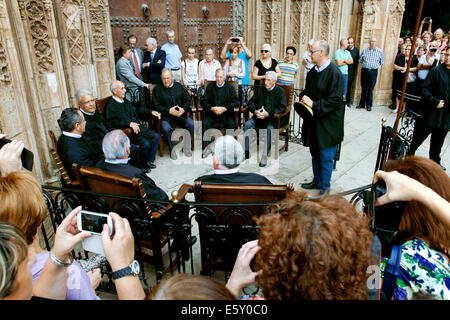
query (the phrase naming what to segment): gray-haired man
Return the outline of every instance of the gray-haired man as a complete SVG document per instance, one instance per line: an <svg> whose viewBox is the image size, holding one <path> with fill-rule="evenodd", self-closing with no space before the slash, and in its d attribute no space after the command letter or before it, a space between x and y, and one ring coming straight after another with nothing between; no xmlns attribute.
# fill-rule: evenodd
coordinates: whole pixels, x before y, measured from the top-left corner
<svg viewBox="0 0 450 320"><path fill-rule="evenodd" d="M248 105L249 111L254 113L253 117L244 124L245 156L246 158L250 157L249 153L250 143L248 134L245 134L249 129L266 129L266 140L264 150L259 164L262 168L267 165L267 156L271 148L271 130L276 127L276 120L273 114L285 112L287 105L285 92L282 88L276 85L277 79L277 73L273 71L268 71L265 75L264 87L258 87L250 100Z"/></svg>
<svg viewBox="0 0 450 320"><path fill-rule="evenodd" d="M272 184L267 178L255 173L244 173L240 172L240 165L244 160L244 153L241 144L231 136L222 136L216 140L215 144L213 162L214 174L201 176L195 180L207 183L226 184Z"/></svg>
<svg viewBox="0 0 450 320"><path fill-rule="evenodd" d="M145 174L144 170L138 168L128 164L130 152L130 142L128 137L122 131L117 129L110 132L103 138L102 146L104 157L96 166L96 167L106 171L112 172L126 176L140 178L144 187L148 198L160 200L168 200L168 196L163 190L156 186L155 182Z"/></svg>

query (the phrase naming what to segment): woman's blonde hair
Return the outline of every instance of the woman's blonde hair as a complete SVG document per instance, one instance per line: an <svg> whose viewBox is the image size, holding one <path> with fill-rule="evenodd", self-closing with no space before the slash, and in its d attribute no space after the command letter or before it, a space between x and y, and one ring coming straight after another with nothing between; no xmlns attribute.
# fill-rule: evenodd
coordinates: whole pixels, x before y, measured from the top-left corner
<svg viewBox="0 0 450 320"><path fill-rule="evenodd" d="M17 171L11 173L4 177L0 177L0 221L12 223L21 229L25 236L27 243L31 244L39 228L43 222L47 213L47 209L39 183L33 175L26 171Z"/></svg>

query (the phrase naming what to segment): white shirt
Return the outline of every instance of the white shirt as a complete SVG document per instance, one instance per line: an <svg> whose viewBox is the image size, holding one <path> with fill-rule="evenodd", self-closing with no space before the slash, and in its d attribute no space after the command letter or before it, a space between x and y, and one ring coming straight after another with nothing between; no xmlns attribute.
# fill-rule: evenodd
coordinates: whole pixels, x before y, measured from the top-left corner
<svg viewBox="0 0 450 320"><path fill-rule="evenodd" d="M236 167L231 169L224 169L214 170L214 173L217 174L231 174L236 173L240 171L240 165Z"/></svg>
<svg viewBox="0 0 450 320"><path fill-rule="evenodd" d="M329 58L320 68L316 65L315 64L315 69L319 72L323 71L324 69L330 65L331 61Z"/></svg>
<svg viewBox="0 0 450 320"><path fill-rule="evenodd" d="M113 95L112 98L113 96L113 100L114 98L117 102L122 103L125 101Z"/></svg>
<svg viewBox="0 0 450 320"><path fill-rule="evenodd" d="M306 62L305 67L308 72L313 66L314 68L314 64L313 63L308 61L308 58L310 58L310 52L311 51L307 50L304 55L303 58L303 59L307 61Z"/></svg>
<svg viewBox="0 0 450 320"><path fill-rule="evenodd" d="M80 139L83 136L78 134L77 134L64 131L62 131L62 134L69 137Z"/></svg>
<svg viewBox="0 0 450 320"><path fill-rule="evenodd" d="M131 159L129 158L125 159L105 159L106 164L107 163L114 164L128 164L128 161Z"/></svg>

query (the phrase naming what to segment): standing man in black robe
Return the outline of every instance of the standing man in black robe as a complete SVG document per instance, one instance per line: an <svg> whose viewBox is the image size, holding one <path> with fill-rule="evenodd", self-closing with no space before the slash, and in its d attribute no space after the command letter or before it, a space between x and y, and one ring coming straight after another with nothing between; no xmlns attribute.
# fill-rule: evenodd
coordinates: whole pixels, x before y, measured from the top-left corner
<svg viewBox="0 0 450 320"><path fill-rule="evenodd" d="M190 99L186 89L179 83L174 81L173 75L170 69L164 68L161 73L162 84L158 84L153 91L153 109L161 113L161 127L162 133L167 143L168 143L171 159L176 160L177 156L175 150L173 150L172 133L175 128L183 128L188 130L190 135L188 140L186 135L184 135L184 143L183 150L186 156L191 156L191 139L194 135L194 123L192 119L187 116L187 112L191 110L189 105Z"/></svg>
<svg viewBox="0 0 450 320"><path fill-rule="evenodd" d="M201 99L201 104L204 111L204 116L202 122L203 139L206 131L212 128L219 129L230 129L234 130L235 126L234 113L234 108L240 104L234 87L226 81L225 72L223 68L220 68L215 71L216 82L208 85L204 94ZM203 140L203 146L204 148L209 145L210 141L208 140Z"/></svg>
<svg viewBox="0 0 450 320"><path fill-rule="evenodd" d="M105 111L105 117L108 122L111 129L120 129L131 128L133 132L131 137L134 143L139 146L140 162L140 167L149 172L157 166L154 163L155 158L159 145L160 135L142 124L135 107L130 101L125 98L126 89L124 83L118 80L116 80L111 83L110 89L113 95L106 104Z"/></svg>
<svg viewBox="0 0 450 320"><path fill-rule="evenodd" d="M321 195L330 189L330 184L333 167L333 162L336 152L338 144L343 140L344 132L344 119L345 109L343 97L344 87L343 78L342 74L335 64L330 64L329 53L329 46L327 42L323 40L319 40L314 42L311 48L311 57L312 61L315 65L307 75L305 88L297 99L294 105L297 112L298 108L302 108L299 101L311 108L313 112L313 116L309 118L305 117L302 128L302 141L305 146L309 146L312 157L312 163L314 178L312 182L300 185L305 189L319 189Z"/></svg>
<svg viewBox="0 0 450 320"><path fill-rule="evenodd" d="M277 119L273 116L277 113L281 113L285 111L287 107L286 95L284 89L276 85L277 79L277 73L273 71L267 71L265 77L264 86L257 87L254 94L250 100L248 105L249 111L255 114L244 125L245 157L247 160L250 156L249 152L250 144L250 138L248 134L245 134L248 130L253 129L259 130L264 129L266 130L266 139L263 154L260 161L259 166L264 168L267 164L267 155L269 154L271 147L271 130L275 128Z"/></svg>
<svg viewBox="0 0 450 320"><path fill-rule="evenodd" d="M346 106L351 107L350 101L351 99L352 86L356 75L356 71L358 66L359 60L359 52L358 48L354 46L354 38L349 36L348 41L348 47L347 49L350 53L352 57L353 61L353 63L348 65L348 80L347 85L346 102Z"/></svg>

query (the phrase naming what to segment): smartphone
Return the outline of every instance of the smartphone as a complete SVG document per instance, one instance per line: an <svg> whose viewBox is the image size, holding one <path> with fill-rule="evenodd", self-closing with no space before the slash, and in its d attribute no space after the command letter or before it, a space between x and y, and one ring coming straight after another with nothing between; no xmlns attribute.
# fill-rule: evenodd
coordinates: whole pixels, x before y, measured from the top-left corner
<svg viewBox="0 0 450 320"><path fill-rule="evenodd" d="M98 213L85 210L81 210L77 217L77 221L78 229L82 231L86 231L91 233L100 235L103 229L103 225L106 224L108 225L110 232L110 236L114 233L113 222L110 216L106 214Z"/></svg>
<svg viewBox="0 0 450 320"><path fill-rule="evenodd" d="M33 166L34 154L29 150L25 148L24 148L21 155L22 167L30 171L32 171ZM1 148L6 144L12 142L11 140L4 138L2 139L0 139L0 148Z"/></svg>
<svg viewBox="0 0 450 320"><path fill-rule="evenodd" d="M232 38L231 41L234 42L239 42L240 41L239 38Z"/></svg>
<svg viewBox="0 0 450 320"><path fill-rule="evenodd" d="M83 249L87 251L96 253L100 255L105 256L101 237L101 233L103 229L103 225L106 224L108 225L110 232L110 237L114 231L113 221L109 215L105 214L82 210L77 216L77 221L78 229L84 231L90 232L92 235L82 241L82 245Z"/></svg>

